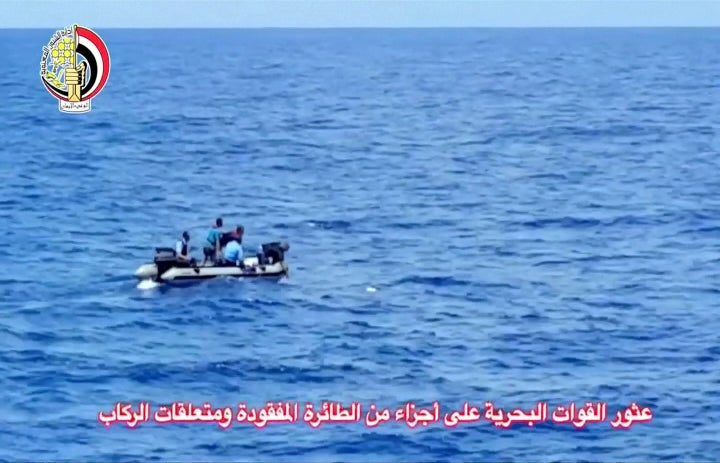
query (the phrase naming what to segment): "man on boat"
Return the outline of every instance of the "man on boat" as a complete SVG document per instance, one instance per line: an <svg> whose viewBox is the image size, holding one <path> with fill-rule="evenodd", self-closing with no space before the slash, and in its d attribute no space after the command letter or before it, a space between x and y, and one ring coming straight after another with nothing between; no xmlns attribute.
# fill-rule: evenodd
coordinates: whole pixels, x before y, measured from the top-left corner
<svg viewBox="0 0 720 463"><path fill-rule="evenodd" d="M229 243L234 240L238 238L240 239L240 243L242 244L242 239L244 232L244 228L242 225L238 225L235 229L222 235L220 245L222 249Z"/></svg>
<svg viewBox="0 0 720 463"><path fill-rule="evenodd" d="M204 255L203 264L204 265L209 261L216 262L220 254L223 222L222 218L217 218L214 225L208 233L203 250Z"/></svg>
<svg viewBox="0 0 720 463"><path fill-rule="evenodd" d="M241 265L243 263L244 253L243 249L241 245L241 236L238 236L228 243L224 251L224 257L225 263L229 264L233 263L236 265Z"/></svg>
<svg viewBox="0 0 720 463"><path fill-rule="evenodd" d="M195 265L195 260L191 257L189 243L190 237L188 232L184 231L182 234L181 240L177 241L175 250L177 259L181 262L187 262L191 264L191 265Z"/></svg>

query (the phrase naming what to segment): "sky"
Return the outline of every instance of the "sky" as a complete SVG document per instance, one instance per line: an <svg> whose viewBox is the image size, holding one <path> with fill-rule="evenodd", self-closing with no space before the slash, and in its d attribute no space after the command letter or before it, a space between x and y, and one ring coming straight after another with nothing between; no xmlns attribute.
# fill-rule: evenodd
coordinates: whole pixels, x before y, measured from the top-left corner
<svg viewBox="0 0 720 463"><path fill-rule="evenodd" d="M201 28L316 27L574 27L678 27L720 26L720 0L236 0L0 0L0 28L61 28L75 23L94 28L168 28L194 27Z"/></svg>

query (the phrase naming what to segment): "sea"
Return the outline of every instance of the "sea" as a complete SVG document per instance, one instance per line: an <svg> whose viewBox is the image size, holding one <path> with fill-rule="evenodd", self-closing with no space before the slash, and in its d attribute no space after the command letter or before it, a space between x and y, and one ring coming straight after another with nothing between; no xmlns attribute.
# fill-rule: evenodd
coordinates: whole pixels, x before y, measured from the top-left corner
<svg viewBox="0 0 720 463"><path fill-rule="evenodd" d="M0 461L317 462L579 462L716 461L720 453L720 243L720 29L555 29L97 30L112 58L109 80L86 114L64 114L39 80L42 50L56 30L0 30L3 61L0 83ZM171 247L187 229L195 257L217 216L229 227L245 226L244 249L251 255L262 242L288 241L289 276L280 280L210 280L184 287L139 285L133 274L160 247ZM156 412L177 402L256 411L226 428L211 420L159 424ZM267 402L298 404L297 421L258 423ZM322 413L323 401L361 407L354 419L338 423ZM129 403L136 413L148 404L136 425L99 419ZM325 422L314 428L306 419L308 403ZM575 424L561 419L573 403Z"/></svg>

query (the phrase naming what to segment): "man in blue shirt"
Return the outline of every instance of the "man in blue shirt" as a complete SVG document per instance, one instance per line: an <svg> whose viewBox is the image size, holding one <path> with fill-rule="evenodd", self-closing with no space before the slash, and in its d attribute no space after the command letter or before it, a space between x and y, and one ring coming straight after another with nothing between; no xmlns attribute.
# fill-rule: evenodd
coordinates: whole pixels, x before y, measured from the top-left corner
<svg viewBox="0 0 720 463"><path fill-rule="evenodd" d="M244 252L242 247L240 243L240 238L236 238L228 243L225 248L224 255L224 260L228 263L235 263L236 265L242 262L244 257Z"/></svg>
<svg viewBox="0 0 720 463"><path fill-rule="evenodd" d="M203 265L205 265L207 261L215 262L220 253L220 239L222 236L222 232L223 222L222 218L216 218L215 225L208 233L203 250L204 256Z"/></svg>

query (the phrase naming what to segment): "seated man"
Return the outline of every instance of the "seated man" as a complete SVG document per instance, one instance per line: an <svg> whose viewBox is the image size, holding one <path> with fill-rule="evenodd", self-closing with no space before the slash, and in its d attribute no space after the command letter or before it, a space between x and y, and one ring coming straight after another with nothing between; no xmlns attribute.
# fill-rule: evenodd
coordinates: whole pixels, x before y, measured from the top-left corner
<svg viewBox="0 0 720 463"><path fill-rule="evenodd" d="M236 238L229 242L225 248L224 253L224 259L226 264L233 264L242 266L244 256L244 252L242 247L240 243L241 238Z"/></svg>
<svg viewBox="0 0 720 463"><path fill-rule="evenodd" d="M195 264L195 259L191 258L189 244L190 237L188 232L184 231L181 239L176 244L176 257L179 263L188 263L194 266Z"/></svg>

